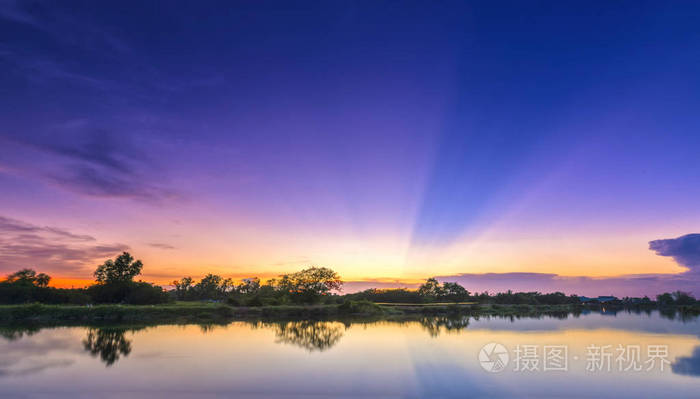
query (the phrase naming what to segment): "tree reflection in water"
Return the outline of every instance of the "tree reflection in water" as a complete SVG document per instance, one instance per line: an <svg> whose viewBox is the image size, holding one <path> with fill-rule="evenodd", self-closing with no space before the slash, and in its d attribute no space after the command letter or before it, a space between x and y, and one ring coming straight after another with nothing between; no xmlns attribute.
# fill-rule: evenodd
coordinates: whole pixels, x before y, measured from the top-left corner
<svg viewBox="0 0 700 399"><path fill-rule="evenodd" d="M336 322L312 321L292 321L288 322L272 323L277 337L277 343L282 343L295 345L304 348L310 352L317 351L323 351L329 349L340 341L344 333L345 327L342 323Z"/></svg>
<svg viewBox="0 0 700 399"><path fill-rule="evenodd" d="M470 318L469 316L453 316L455 317L446 316L444 317L426 317L419 320L422 327L428 332L431 337L438 337L442 331L451 332L457 332L467 328L469 324Z"/></svg>
<svg viewBox="0 0 700 399"><path fill-rule="evenodd" d="M12 327L6 328L4 327L0 328L0 337L7 339L9 341L14 341L22 338L26 336L28 337L33 335L42 329L39 327L29 326L27 327Z"/></svg>
<svg viewBox="0 0 700 399"><path fill-rule="evenodd" d="M128 356L132 350L131 341L125 338L126 329L114 328L89 328L86 338L83 341L84 348L93 356L99 356L104 363L108 367L114 364L122 356Z"/></svg>

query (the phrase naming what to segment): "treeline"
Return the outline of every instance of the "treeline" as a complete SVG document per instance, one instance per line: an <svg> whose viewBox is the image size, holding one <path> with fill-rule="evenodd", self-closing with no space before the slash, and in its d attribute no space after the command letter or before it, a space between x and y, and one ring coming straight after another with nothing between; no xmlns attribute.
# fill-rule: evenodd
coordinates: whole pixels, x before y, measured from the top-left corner
<svg viewBox="0 0 700 399"><path fill-rule="evenodd" d="M50 304L90 304L117 303L141 305L168 303L176 300L185 301L200 301L205 300L222 302L235 306L257 306L291 304L334 303L339 296L333 292L340 290L343 283L337 273L327 268L312 267L295 273L283 275L276 279L271 279L262 284L258 278L243 279L241 284L211 273L196 283L190 276L173 282L174 289L169 291L153 284L134 280L142 271L143 263L125 252L113 260L107 260L94 271L96 283L90 287L75 289L61 289L48 286L51 279L48 275L29 269L24 269L10 275L5 280L0 282L0 304L19 304L36 302Z"/></svg>
<svg viewBox="0 0 700 399"><path fill-rule="evenodd" d="M671 293L666 293L659 295L657 295L656 300L657 304L662 307L675 306L691 306L699 303L691 294L685 292L679 291Z"/></svg>
<svg viewBox="0 0 700 399"><path fill-rule="evenodd" d="M160 304L175 301L215 301L234 306L262 306L323 303L327 304L390 303L418 304L467 302L485 304L538 305L568 305L594 301L594 299L561 293L519 292L510 291L493 294L486 292L472 294L456 282L439 282L434 278L430 278L417 289L369 289L355 293L339 295L343 282L335 271L322 267L312 267L262 282L258 277L245 278L239 282L210 273L197 282L189 276L172 282L173 290L167 291L154 284L133 280L142 272L143 264L125 252L113 260L107 260L94 271L96 283L90 287L75 289L62 289L49 287L51 276L28 269L24 269L10 275L0 283L0 304L16 304L36 302L50 304L97 304L104 303L143 304ZM698 305L698 301L688 293L677 291L658 295L655 302L647 297L615 299L605 304L632 306L657 305L661 307Z"/></svg>
<svg viewBox="0 0 700 399"><path fill-rule="evenodd" d="M445 282L441 284L434 278L429 278L416 290L402 288L394 289L369 289L359 292L345 295L344 298L354 300L364 300L381 303L420 303L473 302L484 304L492 303L497 304L559 305L580 303L578 296L574 295L568 296L560 292L543 294L538 292L515 292L509 291L492 295L487 292L473 294L457 283L453 282Z"/></svg>
<svg viewBox="0 0 700 399"><path fill-rule="evenodd" d="M492 294L486 291L479 293L471 293L457 283L445 282L441 284L434 278L429 278L416 290L403 288L389 289L378 289L374 288L342 296L340 300L364 300L379 303L412 303L419 304L459 302L469 302L481 304L544 305L571 305L585 303L596 303L598 300L572 295L567 295L561 292L546 293L534 292L514 292L510 290L504 292ZM648 297L638 298L625 297L621 299L610 300L605 304L624 306L650 306L657 305L662 307L675 306L691 306L700 304L691 294L680 291L658 295L655 302Z"/></svg>
<svg viewBox="0 0 700 399"><path fill-rule="evenodd" d="M85 289L60 289L47 286L51 279L48 275L29 269L24 269L7 276L6 280L0 282L0 304L19 304L23 303L36 302L52 304L85 304L90 302L90 297L86 294Z"/></svg>
<svg viewBox="0 0 700 399"><path fill-rule="evenodd" d="M256 277L243 279L241 283L237 284L231 279L225 279L218 275L208 274L196 284L190 276L171 283L175 288L170 292L174 299L183 301L194 300L213 300L222 301L235 306L262 306L292 304L303 304L323 302L327 303L335 301L339 296L333 292L341 289L343 283L337 273L327 268L312 267L295 273L282 275L277 279L271 279L263 283Z"/></svg>
<svg viewBox="0 0 700 399"><path fill-rule="evenodd" d="M43 273L37 273L31 269L24 269L10 275L4 281L0 282L0 304L16 304L36 302L50 304L76 304L81 305L97 303L156 304L168 302L170 298L167 292L160 287L152 284L140 281L133 281L134 277L140 274L143 266L142 262L134 259L129 253L125 252L114 260L108 260L97 268L94 273L97 283L87 288L65 289L48 287L51 277Z"/></svg>

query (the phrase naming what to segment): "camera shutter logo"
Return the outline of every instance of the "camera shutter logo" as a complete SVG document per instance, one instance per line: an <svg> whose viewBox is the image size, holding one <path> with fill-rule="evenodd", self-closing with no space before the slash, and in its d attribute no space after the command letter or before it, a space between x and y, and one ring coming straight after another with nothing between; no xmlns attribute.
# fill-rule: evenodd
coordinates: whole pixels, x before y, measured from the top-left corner
<svg viewBox="0 0 700 399"><path fill-rule="evenodd" d="M495 373L503 371L509 362L509 353L504 345L497 343L488 343L482 347L478 355L479 361L483 369L489 372Z"/></svg>

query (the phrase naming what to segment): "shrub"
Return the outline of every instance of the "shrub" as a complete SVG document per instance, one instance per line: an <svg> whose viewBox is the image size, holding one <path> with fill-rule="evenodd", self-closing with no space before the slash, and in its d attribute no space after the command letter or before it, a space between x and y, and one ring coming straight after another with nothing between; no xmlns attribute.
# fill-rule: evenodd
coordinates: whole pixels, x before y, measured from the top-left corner
<svg viewBox="0 0 700 399"><path fill-rule="evenodd" d="M263 306L263 303L259 295L255 295L247 301L246 305L249 306L254 307Z"/></svg>
<svg viewBox="0 0 700 399"><path fill-rule="evenodd" d="M125 303L139 305L167 303L170 299L168 294L160 287L143 282L117 282L119 283L101 284L93 285L87 289L87 292L95 303Z"/></svg>
<svg viewBox="0 0 700 399"><path fill-rule="evenodd" d="M366 300L354 301L350 300L345 302L338 307L338 312L346 314L379 314L383 312L380 306L372 302Z"/></svg>

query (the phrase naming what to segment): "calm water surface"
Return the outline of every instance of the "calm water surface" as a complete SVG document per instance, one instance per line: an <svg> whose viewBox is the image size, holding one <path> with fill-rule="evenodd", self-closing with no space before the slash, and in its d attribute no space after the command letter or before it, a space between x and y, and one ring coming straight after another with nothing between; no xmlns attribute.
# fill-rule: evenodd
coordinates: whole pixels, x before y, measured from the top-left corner
<svg viewBox="0 0 700 399"><path fill-rule="evenodd" d="M685 318L669 315L619 312L615 315L594 313L563 318L545 317L537 319L469 318L428 318L402 322L321 322L307 321L264 323L235 322L224 326L168 325L133 329L116 326L95 328L69 327L34 329L0 329L0 398L47 397L169 397L255 397L486 397L509 398L535 397L604 398L700 398L700 321L696 318ZM488 372L491 363L479 361L480 349L488 343L502 344L509 361L501 372ZM544 370L545 347L566 348L566 370ZM643 370L624 370L635 357L634 347L640 348L639 363ZM669 350L649 362L649 347ZM562 367L560 355L559 360L552 358L548 365ZM600 351L611 355L595 356L596 348L611 347ZM524 352L526 344L535 349L535 354ZM488 359L504 359L498 354L492 354ZM593 363L603 369L587 370ZM523 371L525 364L538 370Z"/></svg>

